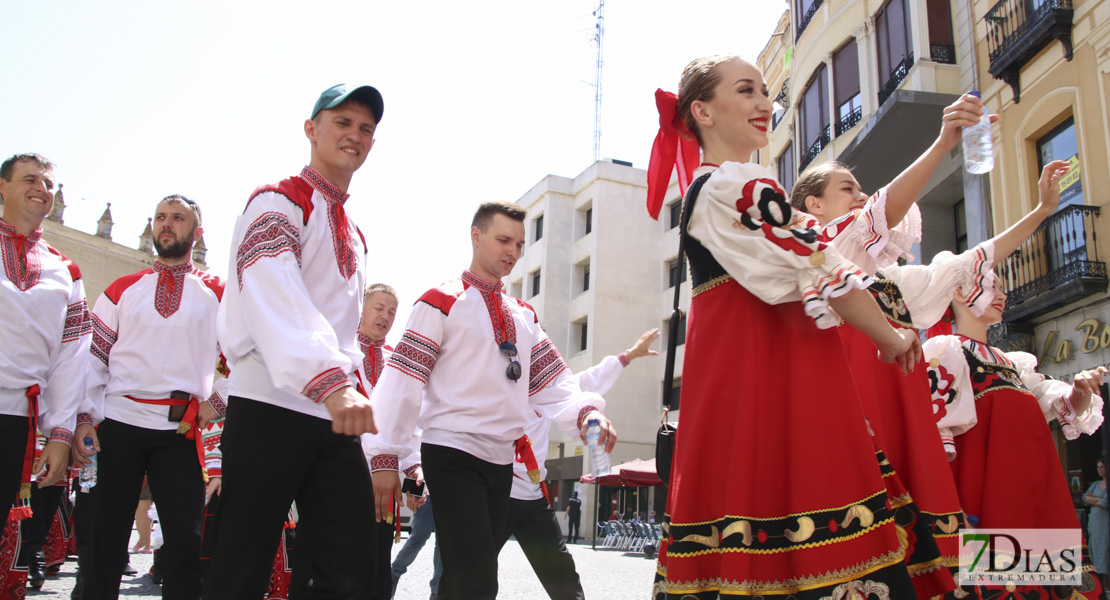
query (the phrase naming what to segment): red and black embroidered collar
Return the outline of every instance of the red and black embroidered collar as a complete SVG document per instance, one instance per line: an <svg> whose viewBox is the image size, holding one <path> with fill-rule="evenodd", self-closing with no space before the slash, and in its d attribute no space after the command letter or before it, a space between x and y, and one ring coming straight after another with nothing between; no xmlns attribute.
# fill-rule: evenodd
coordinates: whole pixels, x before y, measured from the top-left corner
<svg viewBox="0 0 1110 600"><path fill-rule="evenodd" d="M486 304L490 317L495 337L495 341L498 346L505 341L516 342L516 334L514 321L508 308L502 300L503 283L499 281L492 283L480 278L468 270L464 270L461 278L465 287L473 287L478 290Z"/></svg>
<svg viewBox="0 0 1110 600"><path fill-rule="evenodd" d="M372 340L360 331L357 335L357 340L361 349L365 356L364 363L365 372L371 386L376 386L378 380L384 368L384 362L383 349L385 342L384 338L376 342Z"/></svg>
<svg viewBox="0 0 1110 600"><path fill-rule="evenodd" d="M348 280L354 275L357 269L357 252L349 223L346 216L344 207L345 201L349 198L349 194L341 193L338 187L334 185L313 168L307 166L302 169L301 176L317 191L324 197L327 203L327 213L332 232L333 244L337 260L337 264L341 275Z"/></svg>
<svg viewBox="0 0 1110 600"><path fill-rule="evenodd" d="M321 174L316 170L309 166L305 166L302 170L301 175L312 187L321 193L327 201L342 204L349 198L349 194L342 193L339 188L329 181Z"/></svg>
<svg viewBox="0 0 1110 600"><path fill-rule="evenodd" d="M38 229L27 236L19 235L14 226L0 220L0 250L6 277L16 285L21 291L25 291L35 286L39 280L41 272L41 265L38 254L37 245L42 235L42 228Z"/></svg>
<svg viewBox="0 0 1110 600"><path fill-rule="evenodd" d="M185 276L195 271L194 265L190 262L175 266L168 266L156 260L153 264L152 269L158 276L154 300L156 310L165 318L172 316L180 307Z"/></svg>

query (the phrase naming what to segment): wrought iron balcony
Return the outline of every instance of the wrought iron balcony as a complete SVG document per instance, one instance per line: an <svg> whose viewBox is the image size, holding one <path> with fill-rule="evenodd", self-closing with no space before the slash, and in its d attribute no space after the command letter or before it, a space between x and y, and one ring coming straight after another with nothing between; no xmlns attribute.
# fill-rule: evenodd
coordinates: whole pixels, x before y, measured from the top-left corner
<svg viewBox="0 0 1110 600"><path fill-rule="evenodd" d="M1071 35L1073 12L1071 0L1001 0L986 14L987 36L990 64L989 71L997 79L1001 79L1012 87L1015 103L1020 101L1020 69L1054 38L1060 40L1064 47L1064 57L1070 61L1072 57L1072 44Z"/></svg>
<svg viewBox="0 0 1110 600"><path fill-rule="evenodd" d="M839 136L843 134L859 123L862 117L862 106L857 106L848 114L837 121L835 127L836 135Z"/></svg>
<svg viewBox="0 0 1110 600"><path fill-rule="evenodd" d="M1106 291L1108 282L1106 264L1098 259L1096 225L1100 212L1100 207L1073 205L1060 210L1045 221L1019 248L997 267L998 283L1009 295L1003 317L1004 322L1020 321L1047 313L1077 299Z"/></svg>
<svg viewBox="0 0 1110 600"><path fill-rule="evenodd" d="M803 32L811 21L817 10L823 3L824 0L814 0L814 2L798 22L798 25L796 35L796 41L800 38Z"/></svg>
<svg viewBox="0 0 1110 600"><path fill-rule="evenodd" d="M808 164L830 143L830 130L827 125L824 132L811 144L807 150L801 157L799 163L799 172L804 171Z"/></svg>
<svg viewBox="0 0 1110 600"><path fill-rule="evenodd" d="M891 96L908 74L914 63L914 56L911 51L892 70L889 79L883 84L878 93L878 101L880 106Z"/></svg>
<svg viewBox="0 0 1110 600"><path fill-rule="evenodd" d="M930 43L930 57L932 61L944 64L956 64L955 44L946 44Z"/></svg>

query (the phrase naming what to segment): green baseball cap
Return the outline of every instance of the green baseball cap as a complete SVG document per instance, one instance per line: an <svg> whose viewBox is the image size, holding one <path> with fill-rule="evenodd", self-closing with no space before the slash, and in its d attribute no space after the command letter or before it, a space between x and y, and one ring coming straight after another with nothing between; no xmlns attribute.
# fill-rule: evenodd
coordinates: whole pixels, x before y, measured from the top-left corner
<svg viewBox="0 0 1110 600"><path fill-rule="evenodd" d="M369 107L375 118L375 123L380 123L384 110L384 102L380 93L376 88L367 85L357 86L346 84L337 84L324 91L315 104L310 118L314 118L321 110L335 108L341 104L349 98L353 97L359 102Z"/></svg>

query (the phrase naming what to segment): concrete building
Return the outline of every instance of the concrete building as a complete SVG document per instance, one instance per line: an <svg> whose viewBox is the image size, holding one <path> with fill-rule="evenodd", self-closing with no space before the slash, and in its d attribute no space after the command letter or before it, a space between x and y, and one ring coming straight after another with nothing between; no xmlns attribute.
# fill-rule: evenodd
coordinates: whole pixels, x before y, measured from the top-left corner
<svg viewBox="0 0 1110 600"><path fill-rule="evenodd" d="M506 280L508 292L535 307L544 327L573 371L580 372L631 346L645 330L655 327L666 329L673 299L673 280L687 280L673 263L677 255L678 233L670 208L681 204L674 189L659 221L652 220L646 211L646 172L621 161L599 160L573 179L549 174L516 202L526 210L527 243L523 257ZM643 357L630 365L606 398L608 415L621 437L611 457L613 464L654 457L655 435L660 423L663 371L666 342L665 335L657 357ZM559 498L560 511L579 477L592 471L581 441L569 439L553 428L548 462L549 484ZM661 520L665 498L663 487L602 494L602 519L616 507L623 511L629 503L641 511L655 510ZM582 486L586 524L592 519L594 498L592 486ZM683 285L683 306L689 306L689 282ZM682 349L680 345L676 377L680 382Z"/></svg>

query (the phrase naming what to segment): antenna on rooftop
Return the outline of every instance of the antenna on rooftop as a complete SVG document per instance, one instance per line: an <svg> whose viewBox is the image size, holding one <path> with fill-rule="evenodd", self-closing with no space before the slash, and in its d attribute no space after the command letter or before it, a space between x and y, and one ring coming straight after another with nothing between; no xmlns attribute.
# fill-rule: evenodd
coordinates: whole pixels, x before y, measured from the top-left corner
<svg viewBox="0 0 1110 600"><path fill-rule="evenodd" d="M595 43L597 49L595 83L595 112L593 160L598 161L600 157L602 95L603 47L604 29L604 0L599 0L598 8L592 13L596 18L595 32L591 41Z"/></svg>

